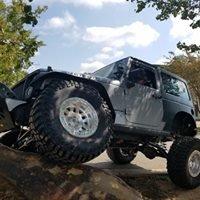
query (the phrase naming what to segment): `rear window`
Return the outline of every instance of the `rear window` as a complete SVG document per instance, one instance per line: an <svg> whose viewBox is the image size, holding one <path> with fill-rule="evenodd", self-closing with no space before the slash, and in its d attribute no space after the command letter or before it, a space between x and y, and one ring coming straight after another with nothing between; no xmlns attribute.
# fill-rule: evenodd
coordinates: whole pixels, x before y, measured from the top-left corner
<svg viewBox="0 0 200 200"><path fill-rule="evenodd" d="M184 98L182 99L190 100L190 98L187 88L186 84L182 81L176 78L164 73L161 73L163 85L163 87L166 93L179 97Z"/></svg>

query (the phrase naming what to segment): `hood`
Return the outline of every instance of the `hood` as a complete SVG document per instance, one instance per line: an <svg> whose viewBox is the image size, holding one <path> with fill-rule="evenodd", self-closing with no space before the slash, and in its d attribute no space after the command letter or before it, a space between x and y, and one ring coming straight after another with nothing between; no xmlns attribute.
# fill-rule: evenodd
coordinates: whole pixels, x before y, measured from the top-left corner
<svg viewBox="0 0 200 200"><path fill-rule="evenodd" d="M68 72L68 74L70 74L74 76L81 77L83 78L92 80L97 82L107 84L118 85L121 83L117 80L115 80L104 77L96 76L94 74L90 73L80 73Z"/></svg>

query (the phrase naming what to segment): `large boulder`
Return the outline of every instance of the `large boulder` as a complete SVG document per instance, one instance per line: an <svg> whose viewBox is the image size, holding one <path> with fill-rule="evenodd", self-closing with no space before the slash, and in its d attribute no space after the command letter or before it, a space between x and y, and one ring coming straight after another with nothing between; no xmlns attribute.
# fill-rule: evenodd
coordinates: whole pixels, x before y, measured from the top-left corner
<svg viewBox="0 0 200 200"><path fill-rule="evenodd" d="M4 199L17 199L23 200L27 199L34 200L86 200L96 199L98 200L105 199L114 200L116 199L125 200L129 199L134 200L138 200L142 199L139 193L131 188L119 179L97 169L85 165L75 166L66 166L53 164L46 161L43 158L33 154L16 151L8 148L0 144L0 196Z"/></svg>

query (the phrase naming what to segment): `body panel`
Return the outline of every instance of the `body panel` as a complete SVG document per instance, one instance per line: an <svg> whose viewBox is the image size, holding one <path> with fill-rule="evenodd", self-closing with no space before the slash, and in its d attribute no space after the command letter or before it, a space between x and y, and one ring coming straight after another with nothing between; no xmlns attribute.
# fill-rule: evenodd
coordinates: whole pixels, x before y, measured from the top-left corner
<svg viewBox="0 0 200 200"><path fill-rule="evenodd" d="M128 121L133 123L137 126L148 126L157 129L160 127L161 121L163 118L163 103L162 99L157 99L153 97L156 91L155 89L147 87L142 87L138 84L136 84L135 87L131 88L132 89L127 90L126 98L125 103L126 101L126 117Z"/></svg>
<svg viewBox="0 0 200 200"><path fill-rule="evenodd" d="M162 69L159 69L160 78L162 87L161 88L162 97L163 101L164 111L163 121L167 122L166 123L164 130L169 131L171 132L172 130L173 121L174 121L176 115L181 112L185 112L186 113L192 117L195 122L196 118L194 111L194 107L189 89L186 81L178 76L175 75ZM163 81L161 75L162 71L163 72L176 79L182 81L186 85L189 96L189 98L187 99L182 98L178 96L173 95L166 92L163 85Z"/></svg>

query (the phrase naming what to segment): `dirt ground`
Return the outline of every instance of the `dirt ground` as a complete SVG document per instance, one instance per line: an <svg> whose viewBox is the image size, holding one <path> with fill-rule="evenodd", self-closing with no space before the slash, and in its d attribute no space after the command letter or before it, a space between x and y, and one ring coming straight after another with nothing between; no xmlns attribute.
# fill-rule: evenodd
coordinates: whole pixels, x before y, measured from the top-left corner
<svg viewBox="0 0 200 200"><path fill-rule="evenodd" d="M200 187L196 189L192 190L184 190L177 187L171 182L167 174L165 173L161 174L151 173L153 174L146 175L142 175L134 177L121 177L127 184L135 189L143 195L144 200L200 200ZM200 122L197 123L199 132L200 134Z"/></svg>
<svg viewBox="0 0 200 200"><path fill-rule="evenodd" d="M175 186L170 180L167 174L166 167L166 160L161 158L157 158L153 160L150 160L140 153L138 155L135 160L131 164L123 166L116 165L111 162L108 158L105 153L88 164L93 167L102 169L113 175L120 177L124 181L130 186L135 189L142 194L144 200L200 200L200 187L196 189L192 190L184 190L180 188ZM198 123L199 129L199 134L200 132L200 122ZM200 138L200 133L197 137Z"/></svg>
<svg viewBox="0 0 200 200"><path fill-rule="evenodd" d="M198 188L194 190L184 190L177 187L170 181L167 174L150 174L152 175L147 175L135 177L121 177L127 184L135 189L142 194L144 200L200 200L200 188Z"/></svg>
<svg viewBox="0 0 200 200"><path fill-rule="evenodd" d="M26 199L22 193L18 190L17 190L15 186L10 184L10 182L9 182L3 178L1 176L0 179L0 200L26 200Z"/></svg>

